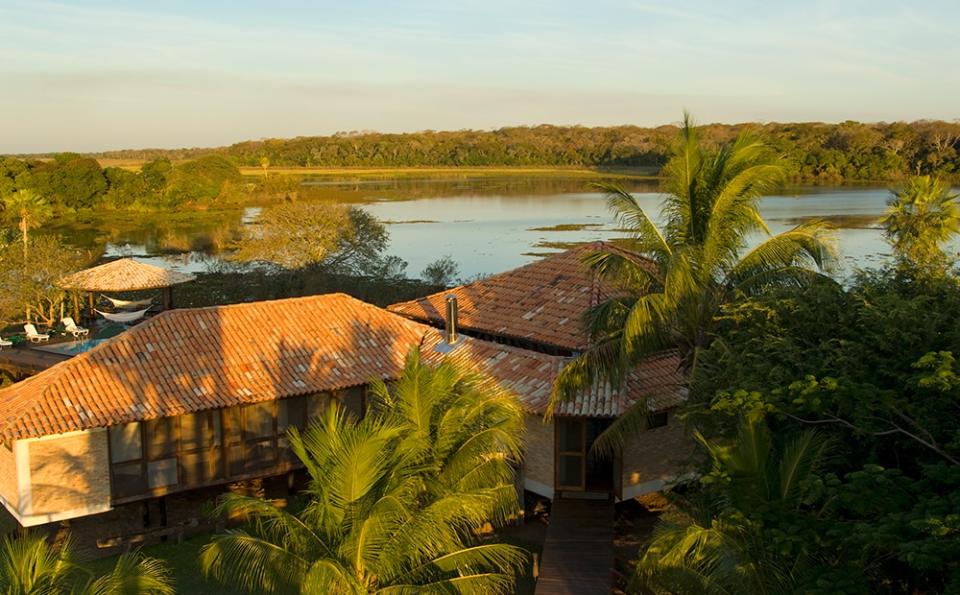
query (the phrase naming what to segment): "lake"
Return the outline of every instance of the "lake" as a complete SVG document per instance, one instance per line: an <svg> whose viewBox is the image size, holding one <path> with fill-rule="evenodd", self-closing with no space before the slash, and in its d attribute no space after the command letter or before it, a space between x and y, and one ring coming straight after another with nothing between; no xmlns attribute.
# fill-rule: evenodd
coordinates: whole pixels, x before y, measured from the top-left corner
<svg viewBox="0 0 960 595"><path fill-rule="evenodd" d="M522 265L571 243L619 237L601 194L590 189L585 180L512 176L507 178L410 179L350 181L305 180L301 199L332 199L361 206L389 225L390 253L408 261L408 276L417 277L428 263L448 254L458 263L463 278L500 272ZM202 213L89 216L81 220L60 222L51 228L70 242L89 250L104 249L106 256L130 256L181 270L203 272L219 265L224 241L237 227L253 221L260 208L252 206L242 210ZM774 233L788 229L805 219L826 218L836 224L841 256L841 277L858 267L878 265L889 250L876 223L890 195L886 187L801 187L761 200L761 210ZM624 181L648 212L657 213L660 200L655 181Z"/></svg>

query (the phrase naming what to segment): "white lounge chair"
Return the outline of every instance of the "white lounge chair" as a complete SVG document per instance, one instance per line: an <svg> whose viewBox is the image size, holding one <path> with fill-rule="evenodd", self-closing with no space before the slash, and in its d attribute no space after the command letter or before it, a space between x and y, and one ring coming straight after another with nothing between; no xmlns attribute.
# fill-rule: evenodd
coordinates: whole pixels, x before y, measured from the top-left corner
<svg viewBox="0 0 960 595"><path fill-rule="evenodd" d="M73 335L75 339L89 334L89 329L78 326L72 317L65 317L60 321L64 324L65 330Z"/></svg>
<svg viewBox="0 0 960 595"><path fill-rule="evenodd" d="M1 350L5 347L9 347L13 345L13 342L0 338L0 350Z"/></svg>
<svg viewBox="0 0 960 595"><path fill-rule="evenodd" d="M24 325L24 329L26 333L27 339L32 342L36 343L48 341L50 337L48 334L39 333L34 325L30 323Z"/></svg>

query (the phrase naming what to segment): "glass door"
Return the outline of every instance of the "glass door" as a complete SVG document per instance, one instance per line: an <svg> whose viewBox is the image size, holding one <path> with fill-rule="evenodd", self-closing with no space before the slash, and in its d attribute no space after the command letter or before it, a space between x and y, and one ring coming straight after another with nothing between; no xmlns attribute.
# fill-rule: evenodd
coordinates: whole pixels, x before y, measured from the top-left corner
<svg viewBox="0 0 960 595"><path fill-rule="evenodd" d="M584 419L557 417L556 422L556 461L557 489L576 490L584 490L586 477L586 425Z"/></svg>

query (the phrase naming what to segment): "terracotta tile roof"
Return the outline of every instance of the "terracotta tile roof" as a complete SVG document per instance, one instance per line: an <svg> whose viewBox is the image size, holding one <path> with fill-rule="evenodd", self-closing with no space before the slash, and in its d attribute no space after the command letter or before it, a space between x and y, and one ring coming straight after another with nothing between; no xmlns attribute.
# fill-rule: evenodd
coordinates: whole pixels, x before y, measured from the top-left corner
<svg viewBox="0 0 960 595"><path fill-rule="evenodd" d="M123 258L84 270L65 277L58 283L61 288L93 292L114 292L133 291L164 288L194 280L195 276L144 263L128 258Z"/></svg>
<svg viewBox="0 0 960 595"><path fill-rule="evenodd" d="M441 326L444 322L446 295L454 294L458 299L460 329L525 340L575 351L583 351L590 341L582 323L582 317L589 308L609 298L614 290L602 283L581 263L585 255L602 247L617 249L609 244L596 241L494 276L410 301L391 305L387 309L415 320Z"/></svg>
<svg viewBox="0 0 960 595"><path fill-rule="evenodd" d="M86 429L355 386L376 378L397 378L410 348L420 345L427 363L448 359L484 370L519 398L527 412L545 413L553 380L567 359L463 336L447 354L436 349L443 341L442 332L342 294L327 295L206 308L171 310L161 314L92 349L0 391L0 438L6 441ZM641 366L623 391L596 390L560 407L558 415L616 416L645 394L656 409L672 407L683 399L677 356L669 352Z"/></svg>
<svg viewBox="0 0 960 595"><path fill-rule="evenodd" d="M40 436L279 398L360 385L373 378L394 378L402 367L407 350L421 342L425 327L343 294L328 295L216 307L167 311L82 354L54 366L26 380L0 391L0 437L6 440Z"/></svg>
<svg viewBox="0 0 960 595"><path fill-rule="evenodd" d="M570 359L462 336L455 348L447 352L439 352L437 348L444 343L442 332L434 330L425 339L422 347L423 359L429 362L448 360L474 367L487 373L504 387L517 395L526 411L541 415L547 412L554 378ZM554 415L569 416L618 417L640 399L646 397L648 406L655 412L678 406L686 396L681 370L679 353L667 351L645 360L630 376L622 390L616 391L607 386L596 388L570 401L559 404Z"/></svg>

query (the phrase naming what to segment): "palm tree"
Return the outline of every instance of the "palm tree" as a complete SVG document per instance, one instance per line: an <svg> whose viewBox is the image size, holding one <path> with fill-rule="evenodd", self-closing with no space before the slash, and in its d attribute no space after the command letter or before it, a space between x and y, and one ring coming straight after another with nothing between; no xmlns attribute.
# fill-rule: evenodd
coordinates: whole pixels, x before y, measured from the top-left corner
<svg viewBox="0 0 960 595"><path fill-rule="evenodd" d="M925 268L937 268L947 261L942 247L960 231L960 205L957 201L958 195L951 192L950 186L942 180L928 176L917 176L910 179L901 187L893 192L894 197L888 204L888 208L882 221L888 239L901 262L912 263Z"/></svg>
<svg viewBox="0 0 960 595"><path fill-rule="evenodd" d="M416 351L409 358L404 374L391 392L382 384L374 385L375 400L384 407L357 421L334 404L303 433L290 432L291 447L305 466L310 478L305 509L296 514L276 508L264 500L229 494L219 504L219 512L239 515L249 520L248 527L215 538L201 553L201 565L207 575L250 592L351 593L510 593L516 572L526 559L523 551L510 545L478 542L475 531L487 522L500 523L517 499L507 469L516 447L514 436L504 435L518 426L521 417L506 397L479 378L445 365L434 371L423 367Z"/></svg>
<svg viewBox="0 0 960 595"><path fill-rule="evenodd" d="M617 296L594 307L585 317L593 345L563 369L554 386L552 407L598 381L620 386L626 374L642 359L664 348L679 349L687 372L695 371L698 354L710 344L719 313L725 304L773 285L803 286L814 281L832 260L833 246L827 225L818 221L803 224L773 237L758 209L759 199L785 179L785 164L765 142L749 132L741 133L733 142L711 151L704 146L689 115L685 114L684 125L663 171L665 195L660 209L665 223L659 227L633 196L617 185L599 185L608 194L608 205L630 237L618 246L609 246L588 256L586 262L604 280L620 290ZM638 422L647 413L644 402L613 426L613 434ZM766 237L756 246L745 252L749 237Z"/></svg>
<svg viewBox="0 0 960 595"><path fill-rule="evenodd" d="M811 481L828 451L829 444L814 431L804 431L777 449L761 416L749 415L742 420L735 442L731 446L713 443L698 435L712 465L712 471L703 478L704 488L695 500L679 500L677 509L664 515L655 529L653 537L638 563L631 581L634 588L659 593L692 593L754 594L795 592L810 575L806 573L826 561L778 551L762 533L764 518L790 519L794 515L823 515L826 510L826 503L818 510L808 511L805 502L814 487Z"/></svg>
<svg viewBox="0 0 960 595"><path fill-rule="evenodd" d="M32 189L23 189L4 197L4 204L8 217L18 220L18 227L22 235L24 261L26 261L28 248L28 230L39 227L52 216L52 208L42 196Z"/></svg>
<svg viewBox="0 0 960 595"><path fill-rule="evenodd" d="M84 568L73 561L69 540L58 546L52 546L41 534L26 532L17 536L7 535L0 542L0 591L6 595L64 595L68 593L86 595L123 595L127 594L160 595L172 595L174 591L167 568L160 561L135 554L124 554L119 557L113 569L109 574L95 578Z"/></svg>
<svg viewBox="0 0 960 595"><path fill-rule="evenodd" d="M398 450L409 465L422 467L426 472L425 488L433 499L465 492L488 492L497 504L497 519L504 519L517 512L516 492L511 485L515 475L514 465L522 456L523 417L517 401L486 377L448 363L433 368L422 364L419 351L415 349L409 355L402 375L392 388L382 381L371 382L370 391L374 405L393 427L400 428L402 435Z"/></svg>

